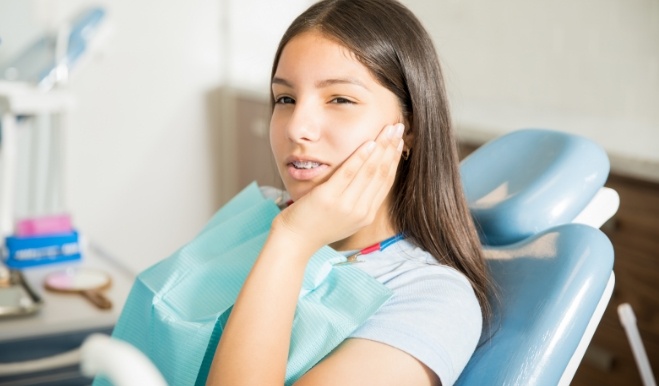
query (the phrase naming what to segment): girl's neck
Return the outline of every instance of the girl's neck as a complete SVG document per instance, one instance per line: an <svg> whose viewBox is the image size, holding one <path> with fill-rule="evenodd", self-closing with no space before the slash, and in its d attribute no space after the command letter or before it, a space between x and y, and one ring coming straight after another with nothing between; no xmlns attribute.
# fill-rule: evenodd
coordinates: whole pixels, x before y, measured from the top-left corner
<svg viewBox="0 0 659 386"><path fill-rule="evenodd" d="M374 221L354 234L344 239L334 242L329 246L338 251L345 251L358 250L370 246L393 236L397 233L393 226L390 216L389 206L386 200L376 214Z"/></svg>

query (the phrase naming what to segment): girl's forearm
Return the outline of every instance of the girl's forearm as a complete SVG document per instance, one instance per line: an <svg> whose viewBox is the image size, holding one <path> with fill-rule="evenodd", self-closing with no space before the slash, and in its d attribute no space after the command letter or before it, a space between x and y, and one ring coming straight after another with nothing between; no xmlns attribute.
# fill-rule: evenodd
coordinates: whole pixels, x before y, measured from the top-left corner
<svg viewBox="0 0 659 386"><path fill-rule="evenodd" d="M218 346L207 381L207 385L283 385L284 381L294 315L307 261L318 248L305 243L295 242L285 230L276 230L274 226L263 249L246 280L234 306Z"/></svg>

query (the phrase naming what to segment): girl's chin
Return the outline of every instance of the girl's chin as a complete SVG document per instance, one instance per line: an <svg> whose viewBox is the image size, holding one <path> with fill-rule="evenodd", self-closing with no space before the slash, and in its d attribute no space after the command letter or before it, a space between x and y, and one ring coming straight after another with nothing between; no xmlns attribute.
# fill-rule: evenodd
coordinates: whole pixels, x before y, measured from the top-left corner
<svg viewBox="0 0 659 386"><path fill-rule="evenodd" d="M299 200L300 199L310 191L310 189L304 190L305 191L295 190L296 189L292 190L294 191L288 190L288 192L292 201L294 202Z"/></svg>
<svg viewBox="0 0 659 386"><path fill-rule="evenodd" d="M293 201L297 201L317 186L327 181L332 173L328 173L322 178L311 180L306 180L302 181L293 179L284 179L284 183L286 190L290 196Z"/></svg>
<svg viewBox="0 0 659 386"><path fill-rule="evenodd" d="M297 201L305 195L310 191L312 190L315 185L311 186L299 186L299 184L292 184L288 186L286 186L286 190L290 196L291 200L296 201Z"/></svg>

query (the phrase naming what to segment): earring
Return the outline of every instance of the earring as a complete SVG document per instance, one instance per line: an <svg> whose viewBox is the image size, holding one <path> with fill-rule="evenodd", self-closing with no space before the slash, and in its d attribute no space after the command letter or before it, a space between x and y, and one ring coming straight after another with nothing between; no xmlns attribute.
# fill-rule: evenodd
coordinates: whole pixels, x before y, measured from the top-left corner
<svg viewBox="0 0 659 386"><path fill-rule="evenodd" d="M406 161L408 160L410 154L410 150L412 149L407 148L403 150L402 154L402 158Z"/></svg>

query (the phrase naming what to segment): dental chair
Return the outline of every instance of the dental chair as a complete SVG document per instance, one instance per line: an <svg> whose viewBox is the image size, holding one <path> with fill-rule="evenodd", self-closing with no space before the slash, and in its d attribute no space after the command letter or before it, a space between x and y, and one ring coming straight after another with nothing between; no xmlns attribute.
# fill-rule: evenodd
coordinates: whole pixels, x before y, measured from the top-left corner
<svg viewBox="0 0 659 386"><path fill-rule="evenodd" d="M492 321L485 329L481 343L456 384L461 386L504 385L567 385L571 380L608 302L613 288L613 249L607 237L597 229L617 211L618 197L615 191L602 187L609 173L609 160L601 148L585 138L549 130L520 130L499 138L483 146L462 162L461 169L465 190L471 211L479 229L489 268L497 289L492 301L494 308ZM118 385L129 385L105 370L112 367L99 363L113 356L82 353L82 364L89 374L103 373Z"/></svg>
<svg viewBox="0 0 659 386"><path fill-rule="evenodd" d="M499 138L481 147L461 163L461 172L469 207L479 229L489 270L497 288L492 300L494 308L492 322L485 329L479 346L455 385L569 385L608 303L614 283L612 246L607 237L597 229L618 210L619 199L616 192L603 186L609 171L609 162L604 150L585 138L549 130L520 130Z"/></svg>

